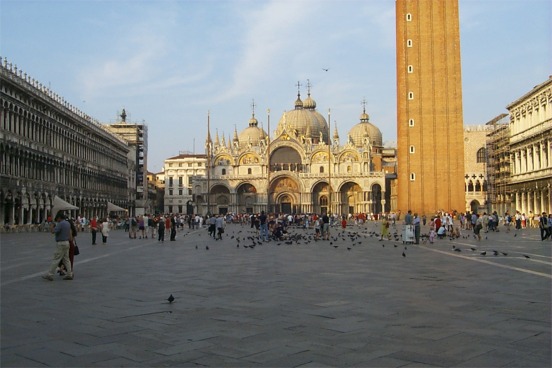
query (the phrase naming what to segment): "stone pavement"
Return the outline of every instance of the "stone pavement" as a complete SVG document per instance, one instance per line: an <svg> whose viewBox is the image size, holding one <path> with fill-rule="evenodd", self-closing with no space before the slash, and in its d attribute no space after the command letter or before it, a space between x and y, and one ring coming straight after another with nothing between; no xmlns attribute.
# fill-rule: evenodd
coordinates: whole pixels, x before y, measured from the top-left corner
<svg viewBox="0 0 552 368"><path fill-rule="evenodd" d="M205 229L179 231L176 241L160 243L151 239L130 239L124 231L112 231L107 245L91 245L90 234L80 233L78 239L81 254L76 257L75 280L49 282L39 277L47 270L55 245L51 233L0 234L1 250L1 367L8 367L348 367L551 367L551 241L541 242L537 229L484 234L489 238L478 242L471 237L454 240L437 240L435 244L403 245L401 241L379 241L372 233L377 227L370 223L361 228L333 229L334 238L330 241L268 242L251 247L250 228L229 224L222 242L210 239ZM293 230L297 234L309 236L313 231ZM171 294L176 298L172 304L166 300Z"/></svg>

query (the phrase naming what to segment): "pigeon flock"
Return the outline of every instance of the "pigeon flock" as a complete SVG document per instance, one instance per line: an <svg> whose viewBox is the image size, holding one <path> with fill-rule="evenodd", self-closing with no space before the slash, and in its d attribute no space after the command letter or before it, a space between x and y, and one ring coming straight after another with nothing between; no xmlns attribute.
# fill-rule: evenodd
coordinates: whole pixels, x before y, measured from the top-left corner
<svg viewBox="0 0 552 368"><path fill-rule="evenodd" d="M377 231L370 231L369 226L363 230L359 231L344 229L331 228L334 235L331 235L329 240L323 240L315 236L313 231L298 227L296 228L288 228L284 237L277 239L272 239L268 242L261 240L256 230L243 227L224 234L224 237L231 241L235 242L236 248L249 249L254 249L259 246L302 246L315 245L324 246L327 244L337 250L342 246L350 253L356 246L369 245L374 240L380 241L382 248L385 248L386 241L392 242L393 248L401 248L401 257L406 259L407 255L408 247L397 243L402 240L402 235L395 231L388 234L387 239L383 239ZM507 252L500 251L493 249L479 249L476 245L463 248L456 245L452 245L452 252L460 253L466 252L483 257L491 254L495 257L504 257L509 256ZM421 245L433 245L428 243L429 234L420 234ZM472 235L465 235L457 238L447 237L451 241L462 239L470 239ZM176 300L172 294L167 299L170 305ZM530 255L522 254L525 259L530 259ZM210 250L209 245L205 245L205 250ZM190 235L193 233L187 232L184 236ZM195 250L200 249L196 243ZM201 233L196 233L197 236L201 236ZM378 227L378 222L373 224ZM419 244L413 244L414 247Z"/></svg>

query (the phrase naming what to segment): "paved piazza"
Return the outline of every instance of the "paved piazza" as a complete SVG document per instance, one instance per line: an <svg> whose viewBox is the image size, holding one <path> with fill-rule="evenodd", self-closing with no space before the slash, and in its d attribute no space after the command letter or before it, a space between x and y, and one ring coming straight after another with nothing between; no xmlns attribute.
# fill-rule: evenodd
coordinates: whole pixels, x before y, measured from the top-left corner
<svg viewBox="0 0 552 368"><path fill-rule="evenodd" d="M303 238L298 242L268 242L251 247L250 228L230 224L221 242L209 238L205 229L180 231L175 242L166 241L162 244L153 239L132 239L122 230L112 231L107 245L91 245L90 233L79 233L78 240L81 254L75 257L75 280L65 282L58 275L53 283L40 278L47 269L56 244L49 233L1 233L1 367L8 367L311 367L551 367L551 241L541 242L538 229L484 234L488 237L479 243L473 237L438 240L433 244L404 245L401 240L379 241L371 232L380 230L371 222L364 227L349 226L346 230L332 229L334 237L331 241L308 241L312 231L291 230ZM172 303L166 301L171 293L176 300Z"/></svg>

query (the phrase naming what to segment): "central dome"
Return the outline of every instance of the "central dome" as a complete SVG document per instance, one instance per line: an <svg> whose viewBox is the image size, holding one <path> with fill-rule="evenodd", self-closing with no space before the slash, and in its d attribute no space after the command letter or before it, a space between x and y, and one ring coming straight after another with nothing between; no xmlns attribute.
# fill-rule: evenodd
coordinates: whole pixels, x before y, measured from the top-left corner
<svg viewBox="0 0 552 368"><path fill-rule="evenodd" d="M295 109L284 113L280 119L276 131L280 133L285 130L290 134L297 133L298 137L305 136L303 137L312 138L317 142L319 142L321 138L324 142L328 142L329 133L328 129L328 125L325 119L320 113L315 110L316 106L316 102L308 96L304 104L300 97L299 93L297 99L295 102Z"/></svg>

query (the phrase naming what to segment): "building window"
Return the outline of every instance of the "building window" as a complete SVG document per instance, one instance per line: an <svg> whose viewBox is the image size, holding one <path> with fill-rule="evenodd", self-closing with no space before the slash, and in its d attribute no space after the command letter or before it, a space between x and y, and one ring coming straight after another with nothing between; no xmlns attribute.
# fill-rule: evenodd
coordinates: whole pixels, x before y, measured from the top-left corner
<svg viewBox="0 0 552 368"><path fill-rule="evenodd" d="M182 186L183 182L183 177L180 176L179 179L179 186Z"/></svg>
<svg viewBox="0 0 552 368"><path fill-rule="evenodd" d="M169 186L173 186L173 177L169 177Z"/></svg>
<svg viewBox="0 0 552 368"><path fill-rule="evenodd" d="M409 119L409 126L412 127L414 126L414 119Z"/></svg>
<svg viewBox="0 0 552 368"><path fill-rule="evenodd" d="M406 16L406 21L412 21L412 17L411 13L407 13Z"/></svg>
<svg viewBox="0 0 552 368"><path fill-rule="evenodd" d="M477 155L476 162L479 163L485 163L486 161L486 149L483 147L477 151Z"/></svg>
<svg viewBox="0 0 552 368"><path fill-rule="evenodd" d="M173 194L173 189L169 189L169 196L172 196Z"/></svg>
<svg viewBox="0 0 552 368"><path fill-rule="evenodd" d="M179 195L182 196L183 194L183 190L181 189L179 189Z"/></svg>
<svg viewBox="0 0 552 368"><path fill-rule="evenodd" d="M408 98L409 100L413 100L414 98L414 94L413 92L409 92L408 94Z"/></svg>
<svg viewBox="0 0 552 368"><path fill-rule="evenodd" d="M409 148L409 152L412 153L416 152L415 151L415 148L412 144Z"/></svg>
<svg viewBox="0 0 552 368"><path fill-rule="evenodd" d="M415 173L410 173L410 181L415 181Z"/></svg>
<svg viewBox="0 0 552 368"><path fill-rule="evenodd" d="M412 47L413 43L411 39L408 39L407 42L407 47Z"/></svg>
<svg viewBox="0 0 552 368"><path fill-rule="evenodd" d="M408 69L407 67L408 73L413 73L413 66L412 65L408 65Z"/></svg>
<svg viewBox="0 0 552 368"><path fill-rule="evenodd" d="M253 174L252 173L252 169L250 168L248 168L247 173L249 175Z"/></svg>
<svg viewBox="0 0 552 368"><path fill-rule="evenodd" d="M320 173L324 173L324 167L322 166L320 166L319 171Z"/></svg>
<svg viewBox="0 0 552 368"><path fill-rule="evenodd" d="M222 171L222 175L226 175L226 169L223 168Z"/></svg>

